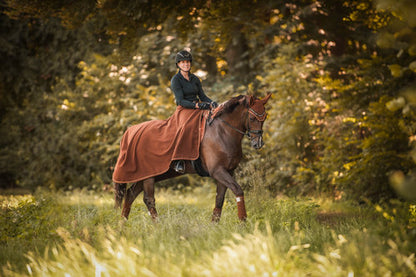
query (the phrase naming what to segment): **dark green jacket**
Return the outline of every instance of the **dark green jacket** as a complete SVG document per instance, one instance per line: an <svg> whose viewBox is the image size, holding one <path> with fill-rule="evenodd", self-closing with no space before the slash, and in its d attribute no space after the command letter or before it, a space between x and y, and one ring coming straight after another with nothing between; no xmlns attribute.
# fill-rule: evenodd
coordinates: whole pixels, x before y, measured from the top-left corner
<svg viewBox="0 0 416 277"><path fill-rule="evenodd" d="M191 73L188 75L190 76L189 81L184 78L180 72L179 72L171 78L171 88L174 93L176 101L176 104L186 108L195 108L195 102L201 101L210 103L213 101L206 96L202 88L201 82L197 76Z"/></svg>

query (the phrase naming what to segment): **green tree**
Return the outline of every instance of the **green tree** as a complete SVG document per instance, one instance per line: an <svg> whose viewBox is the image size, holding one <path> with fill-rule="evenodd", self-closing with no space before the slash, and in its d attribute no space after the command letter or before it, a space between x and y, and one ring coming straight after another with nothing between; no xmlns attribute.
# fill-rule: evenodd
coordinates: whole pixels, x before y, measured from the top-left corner
<svg viewBox="0 0 416 277"><path fill-rule="evenodd" d="M395 196L389 185L389 173L400 172L410 180L414 162L411 158L414 140L415 45L414 4L410 1L371 0L347 1L266 1L98 1L78 0L69 4L61 1L25 1L8 0L4 4L0 19L4 27L2 55L6 61L1 76L2 104L2 132L0 158L2 179L17 180L21 185L92 186L110 182L108 169L117 154L118 140L128 125L151 119L164 119L173 112L174 102L169 87L169 80L177 70L174 63L175 53L188 46L194 54L193 70L200 75L210 96L221 102L237 94L250 93L262 96L269 92L275 94L269 105L269 118L265 126L266 148L255 154L247 151L248 168L255 170L264 164L266 169L259 173L271 191L291 193L329 192L339 197L345 195L369 197L376 200ZM242 170L239 177L249 183L249 175Z"/></svg>

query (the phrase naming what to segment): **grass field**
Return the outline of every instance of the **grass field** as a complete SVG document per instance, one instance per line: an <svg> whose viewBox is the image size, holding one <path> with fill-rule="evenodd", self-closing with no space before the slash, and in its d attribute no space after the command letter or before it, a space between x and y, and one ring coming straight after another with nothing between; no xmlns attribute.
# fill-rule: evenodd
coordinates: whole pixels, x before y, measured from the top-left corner
<svg viewBox="0 0 416 277"><path fill-rule="evenodd" d="M220 224L214 224L210 222L215 197L214 188L207 185L187 192L160 189L156 193L156 201L161 220L157 223L152 223L140 196L133 205L130 219L126 221L120 219L120 211L113 210L113 197L109 192L50 192L40 191L34 194L12 195L0 195L1 214L0 223L0 276L213 276L416 276L415 256L416 248L416 205L394 201L387 205L357 204L343 200L336 201L326 198L273 198L261 193L246 194L248 220L245 224L238 221L234 198L228 193Z"/></svg>

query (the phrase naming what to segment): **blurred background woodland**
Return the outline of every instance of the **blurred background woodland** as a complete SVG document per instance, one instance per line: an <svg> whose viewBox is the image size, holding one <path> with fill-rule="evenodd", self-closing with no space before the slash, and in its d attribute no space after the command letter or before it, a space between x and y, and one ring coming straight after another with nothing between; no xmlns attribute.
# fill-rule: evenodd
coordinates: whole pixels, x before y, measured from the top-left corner
<svg viewBox="0 0 416 277"><path fill-rule="evenodd" d="M247 93L262 97L270 92L274 95L268 103L268 118L265 124L265 147L256 153L244 139L245 157L236 177L246 190L259 189L271 194L305 195L312 193L327 193L337 198L384 200L399 197L416 198L416 2L412 0L321 0L317 1L297 0L176 1L124 0L0 0L0 68L0 188L81 188L98 189L111 183L111 169L117 158L120 138L128 126L152 119L167 119L176 108L169 80L176 72L175 53L188 47L194 56L193 72L201 78L206 93L217 102L223 102L234 96ZM202 182L191 178L180 181L191 186Z"/></svg>

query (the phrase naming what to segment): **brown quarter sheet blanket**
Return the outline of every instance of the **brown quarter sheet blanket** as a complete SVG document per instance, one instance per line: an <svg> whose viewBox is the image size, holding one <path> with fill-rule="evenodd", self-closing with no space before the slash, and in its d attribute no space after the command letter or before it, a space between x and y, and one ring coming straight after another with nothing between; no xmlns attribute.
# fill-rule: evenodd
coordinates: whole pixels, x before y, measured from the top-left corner
<svg viewBox="0 0 416 277"><path fill-rule="evenodd" d="M196 160L199 156L199 151L200 143L204 134L206 122L204 114L209 112L196 109L186 109L178 105L175 113L166 120L153 120L129 127L124 134L120 143L120 153L113 174L113 181L117 183L126 183L135 182L165 173L169 168L171 161L176 160Z"/></svg>

